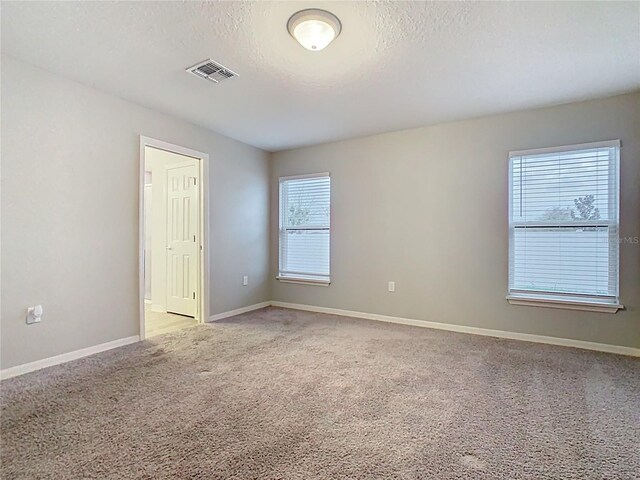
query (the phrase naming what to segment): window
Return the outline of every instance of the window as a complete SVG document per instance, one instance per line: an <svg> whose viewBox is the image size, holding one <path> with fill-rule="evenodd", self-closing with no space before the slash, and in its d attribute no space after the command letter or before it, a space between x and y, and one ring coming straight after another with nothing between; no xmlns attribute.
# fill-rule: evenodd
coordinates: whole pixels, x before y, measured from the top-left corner
<svg viewBox="0 0 640 480"><path fill-rule="evenodd" d="M623 307L618 302L619 164L620 141L610 141L580 145L516 152L510 152L509 259L509 303L614 312Z"/></svg>
<svg viewBox="0 0 640 480"><path fill-rule="evenodd" d="M278 278L282 281L289 281L325 285L330 283L330 177L328 173L280 178L279 199L279 273Z"/></svg>

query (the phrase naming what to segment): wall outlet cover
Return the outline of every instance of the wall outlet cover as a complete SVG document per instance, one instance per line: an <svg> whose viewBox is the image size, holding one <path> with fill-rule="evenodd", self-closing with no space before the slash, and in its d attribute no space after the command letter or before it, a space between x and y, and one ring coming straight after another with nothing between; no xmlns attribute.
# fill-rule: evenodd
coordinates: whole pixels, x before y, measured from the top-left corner
<svg viewBox="0 0 640 480"><path fill-rule="evenodd" d="M26 324L32 324L41 322L43 311L42 305L37 305L32 307L28 307L27 311Z"/></svg>

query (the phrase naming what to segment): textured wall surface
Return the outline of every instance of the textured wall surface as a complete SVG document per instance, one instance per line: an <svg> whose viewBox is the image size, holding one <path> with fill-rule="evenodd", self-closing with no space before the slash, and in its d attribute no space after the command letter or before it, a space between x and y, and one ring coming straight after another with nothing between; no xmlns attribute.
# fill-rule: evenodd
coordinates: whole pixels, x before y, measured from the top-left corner
<svg viewBox="0 0 640 480"><path fill-rule="evenodd" d="M2 369L32 361L138 334L138 224L139 134L210 153L210 213L211 315L268 300L268 158L264 152L211 132L131 104L3 56L2 61L2 300L1 323ZM25 325L26 307L41 303L44 308L43 322L32 326ZM242 287L242 275L250 275L250 286Z"/></svg>
<svg viewBox="0 0 640 480"><path fill-rule="evenodd" d="M640 93L600 100L484 118L369 137L272 154L271 199L272 300L526 333L635 347L640 346L640 210ZM508 151L581 143L611 139L621 139L621 236L631 240L620 245L620 299L627 309L614 315L511 305L505 300L508 272ZM285 284L274 279L277 269L278 176L330 171L332 180L331 286L325 287ZM396 281L396 293L387 293L388 280Z"/></svg>

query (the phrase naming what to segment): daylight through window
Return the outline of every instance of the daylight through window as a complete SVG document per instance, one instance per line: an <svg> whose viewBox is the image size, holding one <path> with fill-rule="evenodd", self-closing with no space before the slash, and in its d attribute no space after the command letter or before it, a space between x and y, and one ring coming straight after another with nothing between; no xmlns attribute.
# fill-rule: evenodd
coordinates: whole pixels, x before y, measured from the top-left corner
<svg viewBox="0 0 640 480"><path fill-rule="evenodd" d="M568 297L614 303L618 303L618 270L619 140L553 149L545 149L510 153L510 217L509 294L541 294L554 297Z"/></svg>
<svg viewBox="0 0 640 480"><path fill-rule="evenodd" d="M280 178L279 203L279 280L294 280L315 283L328 284L330 279L330 176L326 173L306 176L284 177Z"/></svg>

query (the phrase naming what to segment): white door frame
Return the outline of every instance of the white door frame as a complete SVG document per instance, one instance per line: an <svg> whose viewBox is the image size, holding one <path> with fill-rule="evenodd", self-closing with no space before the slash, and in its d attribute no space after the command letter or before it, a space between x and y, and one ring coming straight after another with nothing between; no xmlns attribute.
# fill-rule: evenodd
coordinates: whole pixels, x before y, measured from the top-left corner
<svg viewBox="0 0 640 480"><path fill-rule="evenodd" d="M202 324L209 316L209 277L209 231L209 154L148 137L140 135L140 160L139 183L139 289L138 293L140 326L140 339L145 339L145 326L144 295L145 291L144 278L144 247L145 243L144 214L144 184L145 162L145 146L198 159L200 167L201 186L200 191L200 239L201 243L199 292L198 293L199 303L197 321Z"/></svg>

